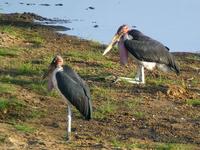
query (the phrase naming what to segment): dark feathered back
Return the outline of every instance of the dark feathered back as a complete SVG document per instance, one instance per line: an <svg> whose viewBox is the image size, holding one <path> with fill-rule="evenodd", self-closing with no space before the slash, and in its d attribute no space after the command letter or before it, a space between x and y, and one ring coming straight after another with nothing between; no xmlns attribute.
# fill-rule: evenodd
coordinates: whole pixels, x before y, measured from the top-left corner
<svg viewBox="0 0 200 150"><path fill-rule="evenodd" d="M125 46L128 51L135 57L140 61L153 62L159 63L167 65L170 69L174 71L175 71L178 75L180 71L178 66L175 61L174 57L172 55L169 51L169 48L168 48L161 43L141 33L140 31L134 29L127 32L134 38L131 40L126 40L124 43Z"/></svg>
<svg viewBox="0 0 200 150"><path fill-rule="evenodd" d="M68 66L65 66L63 72L57 72L56 74L56 78L58 82L58 87L63 95L65 96L67 100L69 100L71 104L75 106L85 118L85 119L90 120L92 117L92 108L90 92L88 85L83 81L79 75Z"/></svg>

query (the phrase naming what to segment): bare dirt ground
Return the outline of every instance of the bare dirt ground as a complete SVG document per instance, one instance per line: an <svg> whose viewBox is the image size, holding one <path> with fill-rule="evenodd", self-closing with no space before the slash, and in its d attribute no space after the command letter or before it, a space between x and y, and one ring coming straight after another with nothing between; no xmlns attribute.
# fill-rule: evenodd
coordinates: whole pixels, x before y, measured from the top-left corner
<svg viewBox="0 0 200 150"><path fill-rule="evenodd" d="M1 15L0 26L14 26L29 33L38 33L45 41L39 46L35 47L35 43L7 32L0 32L0 48L6 48L19 47L23 49L18 56L7 55L0 58L2 64L20 61L42 64L45 69L44 58L48 55L52 56L58 53L63 54L66 63L70 63L79 74L84 78L91 88L93 103L94 113L99 111L100 114L96 113L91 121L84 121L77 110L73 110L73 125L72 140L67 143L65 139L66 133L66 104L58 95L54 96L42 93L42 91L34 91L25 81L17 82L4 80L8 76L14 77L18 75L16 71L7 67L2 65L0 70L1 76L1 83L6 83L13 84L15 88L15 93L0 93L1 97L6 99L14 96L27 105L23 110L14 109L14 106L8 109L0 111L0 149L85 149L174 149L172 144L183 144L180 149L188 149L191 145L191 149L197 149L200 145L200 105L189 102L193 100L200 101L200 56L196 54L182 53L174 53L177 60L180 65L181 71L180 77L172 73L166 74L158 71L154 72L146 71L147 85L134 85L121 82L113 84L112 81L99 77L105 73L116 75L127 75L135 70L135 64L130 60L128 67L124 68L120 66L116 67L104 67L102 61L108 60L117 64L118 62L118 55L116 51L114 53L100 59L87 58L87 61L77 60L80 55L75 57L67 51L75 51L82 54L89 52L100 54L106 46L89 41L80 39L76 37L59 34L55 32L53 28L31 23L35 15L29 14L13 14L11 15ZM16 128L16 124L24 124L24 123L34 128L33 132L24 132ZM116 106L111 113L109 110L105 111L98 109L103 105L105 101L111 104L110 107ZM36 82L41 80L41 74L36 73L25 77L28 81L30 79ZM29 113L33 109L38 111L41 115L34 117L29 117ZM106 116L97 117L102 114ZM102 72L98 73L101 69Z"/></svg>

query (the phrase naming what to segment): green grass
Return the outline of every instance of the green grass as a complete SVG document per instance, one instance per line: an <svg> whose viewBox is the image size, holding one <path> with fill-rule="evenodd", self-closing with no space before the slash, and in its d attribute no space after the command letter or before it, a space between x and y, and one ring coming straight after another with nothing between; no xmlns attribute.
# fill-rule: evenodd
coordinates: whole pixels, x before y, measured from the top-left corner
<svg viewBox="0 0 200 150"><path fill-rule="evenodd" d="M148 149L163 150L189 150L189 149L193 150L194 148L193 146L188 144L189 145L184 144L168 143L163 143L147 144L140 144L142 143L138 144L140 143L136 144L135 145L136 148L144 149Z"/></svg>
<svg viewBox="0 0 200 150"><path fill-rule="evenodd" d="M7 136L1 133L0 136L0 143L4 143L7 137Z"/></svg>
<svg viewBox="0 0 200 150"><path fill-rule="evenodd" d="M4 25L0 27L0 31L3 32L7 33L13 36L17 36L18 34L16 31L17 28L10 25Z"/></svg>
<svg viewBox="0 0 200 150"><path fill-rule="evenodd" d="M17 92L16 91L16 87L15 89L14 85L5 83L1 83L0 81L0 92L1 94L5 93L9 94Z"/></svg>
<svg viewBox="0 0 200 150"><path fill-rule="evenodd" d="M44 39L38 35L34 36L33 36L29 39L29 43L30 42L34 44L34 46L38 47L42 45L44 43Z"/></svg>
<svg viewBox="0 0 200 150"><path fill-rule="evenodd" d="M25 76L21 76L19 75L15 77L13 76L8 75L0 77L1 82L12 84L21 86L26 87L30 87L30 85L35 81L33 80L30 78L30 79Z"/></svg>
<svg viewBox="0 0 200 150"><path fill-rule="evenodd" d="M99 41L93 40L91 40L93 41L89 43L91 47L101 47L102 45Z"/></svg>
<svg viewBox="0 0 200 150"><path fill-rule="evenodd" d="M104 67L112 69L118 69L120 67L119 63L112 62L112 61L107 60L102 62Z"/></svg>
<svg viewBox="0 0 200 150"><path fill-rule="evenodd" d="M19 55L19 51L18 53L17 49L11 48L2 48L1 46L0 51L0 56L6 57L4 56L14 57Z"/></svg>
<svg viewBox="0 0 200 150"><path fill-rule="evenodd" d="M135 98L133 99L128 99L125 101L124 102L124 106L129 109L132 110L133 110L139 106L137 105L139 105L141 100L139 98Z"/></svg>
<svg viewBox="0 0 200 150"><path fill-rule="evenodd" d="M102 61L103 59L101 52L97 51L96 52L92 51L82 51L70 50L72 51L68 51L62 55L65 56L70 57L78 61L88 61L86 62L91 61Z"/></svg>
<svg viewBox="0 0 200 150"><path fill-rule="evenodd" d="M111 143L114 149L120 149L124 147L124 142L122 142L118 140L115 139L111 141Z"/></svg>
<svg viewBox="0 0 200 150"><path fill-rule="evenodd" d="M25 38L23 39L25 40L30 43L31 43L33 48L37 48L43 45L45 42L44 38L43 38L38 34L40 33L35 32L29 33L31 32L28 32L23 34L22 33L21 38Z"/></svg>
<svg viewBox="0 0 200 150"><path fill-rule="evenodd" d="M140 111L136 111L135 113L134 111L134 116L138 119L143 119L145 115L145 113Z"/></svg>
<svg viewBox="0 0 200 150"><path fill-rule="evenodd" d="M1 98L0 99L0 110L9 109L21 110L22 109L25 107L26 107L24 103L20 102L18 99L14 98L9 99Z"/></svg>
<svg viewBox="0 0 200 150"><path fill-rule="evenodd" d="M13 126L17 129L16 130L26 133L32 133L37 129L29 125L25 124L16 124Z"/></svg>
<svg viewBox="0 0 200 150"><path fill-rule="evenodd" d="M40 80L42 79L35 77L34 79L32 76L32 78L21 75L15 77L13 76L8 75L6 76L0 76L0 84L2 81L2 86L0 86L0 92L3 93L10 93L10 94L15 92L16 90L15 86L13 85L21 86L23 86L22 87L37 93L42 95L47 96L54 95L56 98L57 94L52 94L47 91L47 82L45 81Z"/></svg>
<svg viewBox="0 0 200 150"><path fill-rule="evenodd" d="M18 67L17 66L18 72L18 74L24 75L22 74L31 75L38 74L42 74L42 72L38 65L37 65L30 63L20 63Z"/></svg>
<svg viewBox="0 0 200 150"><path fill-rule="evenodd" d="M26 116L29 116L27 115L31 112L27 109L27 106L22 102L15 98L7 98L9 99L4 98L0 98L0 119L5 120L17 120L22 119L24 120Z"/></svg>
<svg viewBox="0 0 200 150"><path fill-rule="evenodd" d="M190 81L191 86L197 87L199 83L199 79L198 79L195 77L194 79Z"/></svg>
<svg viewBox="0 0 200 150"><path fill-rule="evenodd" d="M43 95L47 95L48 94L47 87L47 83L44 82L40 80L35 80L29 85L27 86L33 91Z"/></svg>
<svg viewBox="0 0 200 150"><path fill-rule="evenodd" d="M112 95L112 91L106 88L105 88L98 86L94 86L92 87L91 88L91 89L93 97L96 97L98 101L98 99L104 99L104 101L107 100L111 99L110 98L111 93Z"/></svg>
<svg viewBox="0 0 200 150"><path fill-rule="evenodd" d="M53 55L47 55L49 54L45 55L43 59L42 58L43 62L43 66L46 71L48 69L48 67L55 56Z"/></svg>
<svg viewBox="0 0 200 150"><path fill-rule="evenodd" d="M14 26L10 25L4 25L0 27L0 31L19 38L27 41L28 42L33 44L33 47L37 48L38 47L45 43L44 37L43 39L38 32L28 32L26 31L22 28L18 28Z"/></svg>
<svg viewBox="0 0 200 150"><path fill-rule="evenodd" d="M113 149L142 149L149 150L147 149L156 150L187 150L192 149L190 150L196 149L196 147L192 145L188 144L184 144L170 143L145 143L141 142L136 139L129 139L130 141L119 140L115 138L111 141L111 145L113 146Z"/></svg>
<svg viewBox="0 0 200 150"><path fill-rule="evenodd" d="M157 86L161 85L172 84L181 84L181 81L179 80L172 80L167 78L167 76L160 75L158 78L153 77L149 76L146 77L146 80L147 84L151 84L152 85L153 84Z"/></svg>
<svg viewBox="0 0 200 150"><path fill-rule="evenodd" d="M137 141L131 141L131 142L127 140L126 141L124 140L120 140L114 137L113 138L111 141L111 144L114 150L115 149L133 149L138 148L135 143Z"/></svg>
<svg viewBox="0 0 200 150"><path fill-rule="evenodd" d="M28 117L33 118L39 118L45 115L45 112L37 110L32 110L29 115Z"/></svg>
<svg viewBox="0 0 200 150"><path fill-rule="evenodd" d="M3 110L8 109L9 105L9 101L5 99L1 98L0 99L0 111L5 111Z"/></svg>
<svg viewBox="0 0 200 150"><path fill-rule="evenodd" d="M186 99L186 103L189 105L194 106L200 106L200 99L189 99L187 101Z"/></svg>
<svg viewBox="0 0 200 150"><path fill-rule="evenodd" d="M188 59L196 61L200 61L200 56L198 55L194 55L190 56L187 56L187 60Z"/></svg>
<svg viewBox="0 0 200 150"><path fill-rule="evenodd" d="M16 77L8 75L4 75L6 76L0 76L0 81L4 83L7 83L16 85L25 86L30 84L34 81L29 80L24 76L16 76Z"/></svg>
<svg viewBox="0 0 200 150"><path fill-rule="evenodd" d="M27 80L31 82L29 84L25 84L24 87L25 87L36 93L41 94L39 95L49 96L56 97L60 96L58 92L54 89L53 90L49 92L47 88L48 87L48 83L47 82L49 81L43 81L40 79L39 79L35 78L37 79L33 79L31 80L33 81Z"/></svg>
<svg viewBox="0 0 200 150"><path fill-rule="evenodd" d="M50 92L48 92L47 96L55 97L56 98L61 98L61 96L58 92L58 91L54 89Z"/></svg>
<svg viewBox="0 0 200 150"><path fill-rule="evenodd" d="M7 109L9 109L9 107L15 107L17 109L21 109L23 106L24 105L17 100L15 99L10 99L0 98L0 111Z"/></svg>
<svg viewBox="0 0 200 150"><path fill-rule="evenodd" d="M23 119L38 118L39 118L45 115L45 112L31 107L27 105L23 102L15 98L8 99L4 98L0 98L0 117L6 119L15 121L16 120L21 119L25 120ZM1 116L2 115L4 116Z"/></svg>
<svg viewBox="0 0 200 150"><path fill-rule="evenodd" d="M94 115L93 113L95 119L99 119L101 120L106 118L110 115L115 113L118 107L116 104L110 101L105 101L94 111Z"/></svg>

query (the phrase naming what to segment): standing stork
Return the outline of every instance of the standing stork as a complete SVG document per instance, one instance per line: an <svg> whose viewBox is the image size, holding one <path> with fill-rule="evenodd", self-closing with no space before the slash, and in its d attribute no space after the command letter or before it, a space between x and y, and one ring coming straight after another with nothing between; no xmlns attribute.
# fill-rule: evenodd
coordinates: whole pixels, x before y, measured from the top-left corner
<svg viewBox="0 0 200 150"><path fill-rule="evenodd" d="M176 63L174 58L170 52L169 53L169 48L165 46L161 43L145 35L139 31L135 29L129 29L128 25L123 25L121 26L120 26L113 38L111 42L105 50L103 54L104 55L109 52L116 43L118 43L118 46L120 54L120 63L122 64L126 64L128 60L128 52L135 59L138 64L138 66L137 73L135 79L123 77L118 77L117 81L124 80L129 81L127 82L139 84L140 83L145 84L145 80L144 69L145 68L149 70L152 70L156 67L161 70L165 72L169 71L173 71L177 74L179 74L180 70Z"/></svg>
<svg viewBox="0 0 200 150"><path fill-rule="evenodd" d="M84 80L82 80L80 76L68 66L63 66L63 60L61 56L57 55L52 61L48 69L47 73L44 74L43 79L47 77L48 75L48 91L50 91L54 88L56 88L63 98L63 99L67 100L68 104L68 113L67 117L68 119L67 140L70 140L71 128L71 105L74 105L85 118L86 120L90 120L92 115L92 107L90 93L89 87L87 85Z"/></svg>

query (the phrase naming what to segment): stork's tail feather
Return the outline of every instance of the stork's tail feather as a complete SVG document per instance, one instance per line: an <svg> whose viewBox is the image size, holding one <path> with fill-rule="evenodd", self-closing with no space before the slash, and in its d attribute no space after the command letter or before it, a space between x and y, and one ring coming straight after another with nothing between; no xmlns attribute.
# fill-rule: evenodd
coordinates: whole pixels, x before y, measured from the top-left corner
<svg viewBox="0 0 200 150"><path fill-rule="evenodd" d="M172 71L173 69L174 73L175 71L178 76L180 73L180 69L178 65L176 63L175 59L171 54L170 61L169 60L170 64L169 65Z"/></svg>
<svg viewBox="0 0 200 150"><path fill-rule="evenodd" d="M176 63L174 66L174 69L177 75L181 74L180 73L180 70L178 66L177 65Z"/></svg>
<svg viewBox="0 0 200 150"><path fill-rule="evenodd" d="M88 120L92 119L92 104L90 99L88 99L88 105L86 111L82 113L86 120Z"/></svg>
<svg viewBox="0 0 200 150"><path fill-rule="evenodd" d="M85 116L85 119L88 120L92 119L92 107L91 100L88 100L88 107L87 111L84 116Z"/></svg>
<svg viewBox="0 0 200 150"><path fill-rule="evenodd" d="M85 115L85 119L88 120L92 119L92 111L93 110L89 109L87 114Z"/></svg>

